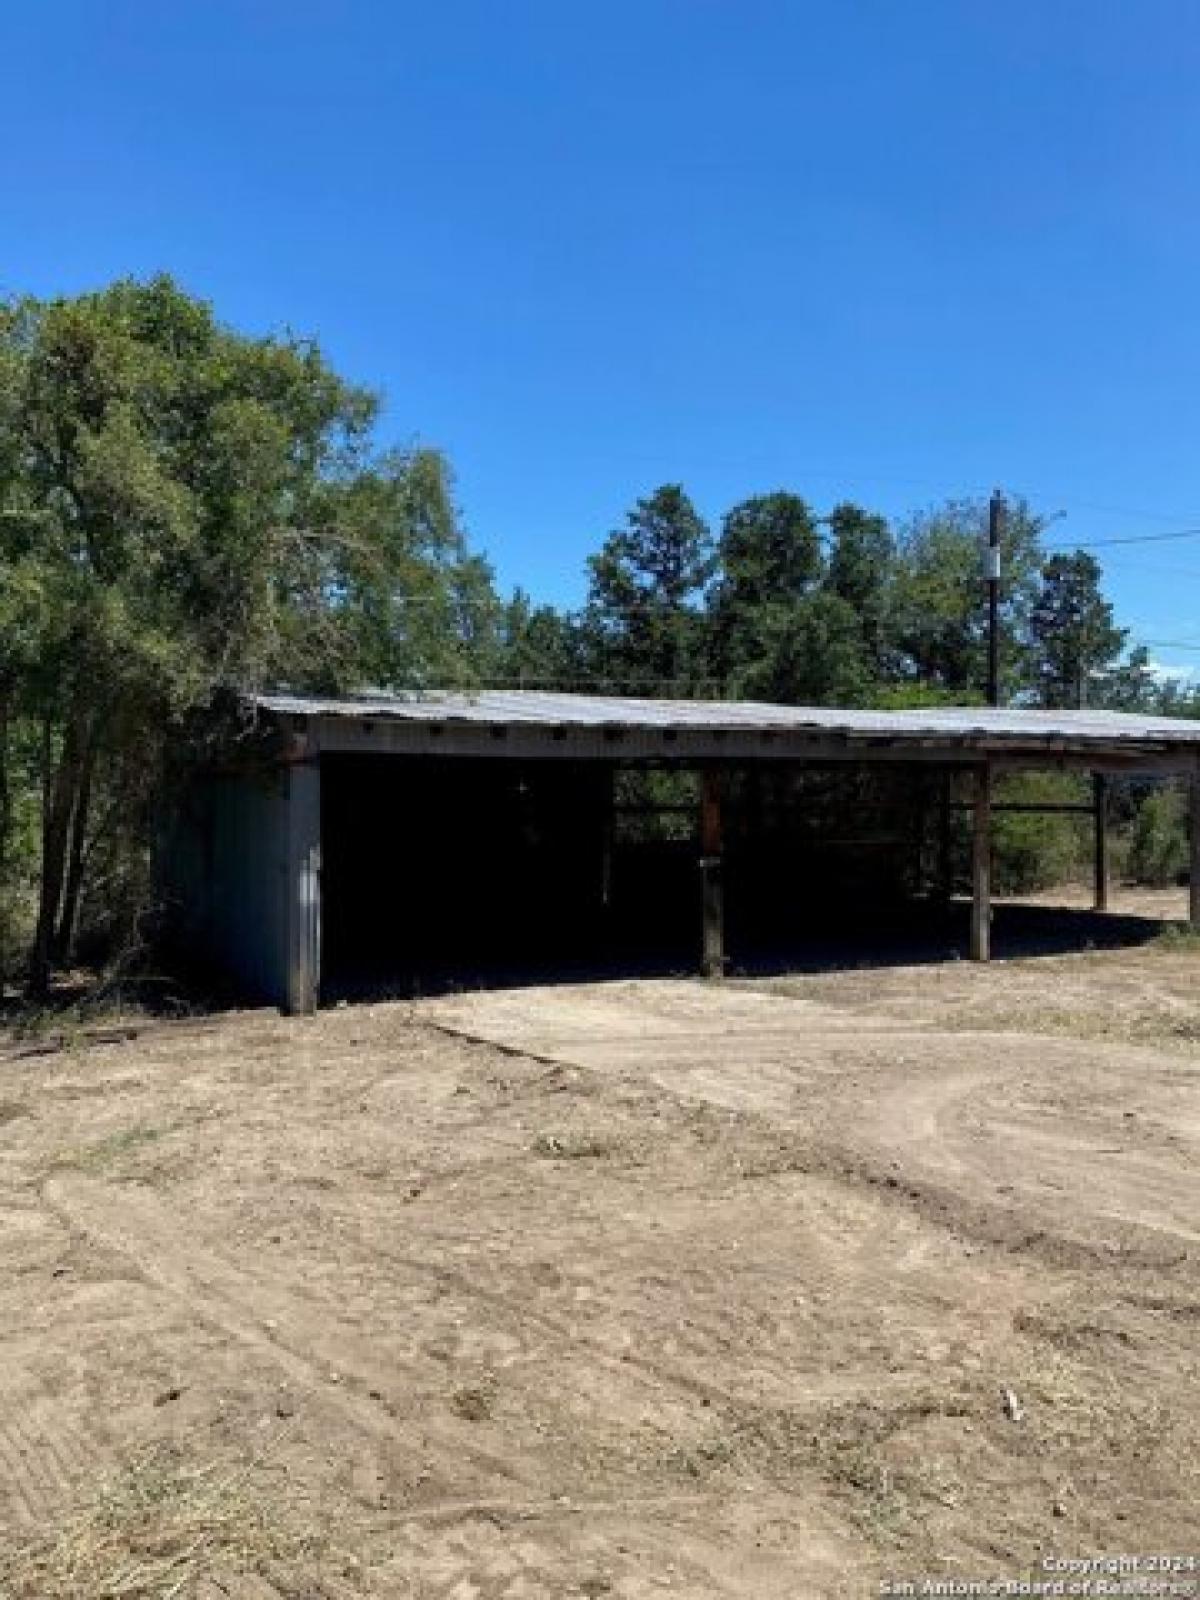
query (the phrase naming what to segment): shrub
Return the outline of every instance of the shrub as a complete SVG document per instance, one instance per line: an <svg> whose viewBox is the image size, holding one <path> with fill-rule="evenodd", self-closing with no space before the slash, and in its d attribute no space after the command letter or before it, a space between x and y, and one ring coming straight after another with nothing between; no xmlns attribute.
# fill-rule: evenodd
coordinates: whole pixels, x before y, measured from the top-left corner
<svg viewBox="0 0 1200 1600"><path fill-rule="evenodd" d="M1151 886L1166 886L1179 882L1187 873L1189 852L1183 797L1177 787L1165 786L1148 792L1134 819L1128 854L1128 872L1135 882Z"/></svg>
<svg viewBox="0 0 1200 1600"><path fill-rule="evenodd" d="M1000 813L995 814L993 829L993 858L996 889L1003 893L1025 893L1076 879L1085 873L1090 851L1090 826L1087 818L1053 813ZM1056 804L1083 802L1088 796L1083 782L1075 777L1046 773L1032 773L1011 778L998 787L996 801Z"/></svg>

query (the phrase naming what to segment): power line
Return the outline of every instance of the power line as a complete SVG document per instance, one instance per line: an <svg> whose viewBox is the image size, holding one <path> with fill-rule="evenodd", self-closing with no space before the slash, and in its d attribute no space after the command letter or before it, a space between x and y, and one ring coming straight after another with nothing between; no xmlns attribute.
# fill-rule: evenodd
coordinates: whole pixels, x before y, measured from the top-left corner
<svg viewBox="0 0 1200 1600"><path fill-rule="evenodd" d="M983 498L990 493L990 485L961 482L952 484L943 479L886 472L866 471L849 467L835 469L810 467L802 464L788 470L798 478L839 479L849 482L879 483L929 489L948 499ZM1136 518L1165 522L1193 522L1197 513L1168 513L1160 510L1102 503L1037 488L1023 487L1013 484L1007 492L1027 502L1052 502L1058 505L1113 516Z"/></svg>
<svg viewBox="0 0 1200 1600"><path fill-rule="evenodd" d="M1193 528L1148 534L1128 535L1098 540L1058 540L1046 541L1044 548L1051 549L1098 549L1126 545L1178 540L1200 537L1200 528Z"/></svg>
<svg viewBox="0 0 1200 1600"><path fill-rule="evenodd" d="M1190 522L1195 520L1195 514L1166 513L1154 510L1113 505L1078 499L1068 496L1054 495L1039 491L1022 493L1027 500L1052 501L1062 505L1112 516L1139 518L1164 522Z"/></svg>
<svg viewBox="0 0 1200 1600"><path fill-rule="evenodd" d="M1168 574L1193 578L1200 578L1200 567L1196 567L1168 562L1157 562L1152 570L1152 575ZM1144 562L1146 557L1135 551L1112 553L1106 559L1111 562L1126 560Z"/></svg>
<svg viewBox="0 0 1200 1600"><path fill-rule="evenodd" d="M1200 652L1200 641L1159 640L1153 639L1146 639L1138 642L1148 647L1158 649L1169 649Z"/></svg>

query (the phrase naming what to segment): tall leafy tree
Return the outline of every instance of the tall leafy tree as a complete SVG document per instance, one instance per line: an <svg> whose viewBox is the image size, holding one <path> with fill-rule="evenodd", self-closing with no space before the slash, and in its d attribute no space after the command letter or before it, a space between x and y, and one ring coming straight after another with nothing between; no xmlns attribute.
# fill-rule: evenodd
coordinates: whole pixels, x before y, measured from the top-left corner
<svg viewBox="0 0 1200 1600"><path fill-rule="evenodd" d="M797 598L811 590L822 575L823 561L817 521L804 499L783 490L747 499L732 508L723 519L719 548L721 575L719 599L733 610L753 608L765 602Z"/></svg>
<svg viewBox="0 0 1200 1600"><path fill-rule="evenodd" d="M891 669L893 650L890 632L894 602L895 574L895 545L886 519L847 502L837 505L829 517L830 541L826 587L848 604L858 617L872 675L885 678Z"/></svg>
<svg viewBox="0 0 1200 1600"><path fill-rule="evenodd" d="M1172 680L1164 681L1160 672L1156 671L1146 646L1136 646L1104 675L1097 698L1106 708L1130 712L1169 713L1174 709L1170 703L1178 687Z"/></svg>
<svg viewBox="0 0 1200 1600"><path fill-rule="evenodd" d="M625 525L609 535L599 553L589 558L590 580L585 623L595 643L601 673L618 684L651 693L685 692L702 680L705 671L703 626L699 608L715 565L710 531L680 485L665 485L639 501L627 515Z"/></svg>
<svg viewBox="0 0 1200 1600"><path fill-rule="evenodd" d="M587 671L586 642L575 618L549 605L535 605L524 591L518 588L504 609L502 629L504 643L503 674L505 681L517 687L566 689L582 682Z"/></svg>
<svg viewBox="0 0 1200 1600"><path fill-rule="evenodd" d="M872 679L860 619L848 602L834 593L818 590L789 602L766 602L743 616L736 641L730 690L735 696L794 704L861 704L871 699Z"/></svg>
<svg viewBox="0 0 1200 1600"><path fill-rule="evenodd" d="M1029 622L1033 663L1039 697L1044 705L1056 707L1086 707L1093 682L1111 669L1123 650L1128 633L1115 625L1112 607L1101 591L1101 567L1094 557L1083 550L1051 556L1043 569L1040 589L1032 605Z"/></svg>
<svg viewBox="0 0 1200 1600"><path fill-rule="evenodd" d="M17 300L0 310L0 704L39 727L44 794L38 914L30 966L33 987L44 987L53 961L70 951L99 789L158 769L169 731L222 685L247 686L269 680L338 682L360 679L365 667L385 681L434 671L433 637L444 658L455 631L430 622L446 606L460 620L477 610L487 574L473 568L454 532L444 478L430 453L377 460L372 446L375 400L336 375L312 343L292 338L247 338L221 325L207 306L162 277L147 283L129 281L68 301ZM462 653L474 647L458 629Z"/></svg>
<svg viewBox="0 0 1200 1600"><path fill-rule="evenodd" d="M806 640L816 639L810 627L798 620L800 606L814 595L824 570L818 523L806 502L795 494L781 491L752 497L734 506L724 517L718 548L718 579L712 591L710 610L710 645L715 672L732 692L763 694L774 684L776 697L795 700L806 672L797 655Z"/></svg>
<svg viewBox="0 0 1200 1600"><path fill-rule="evenodd" d="M893 629L900 660L900 676L969 698L983 695L987 679L986 596L982 559L988 516L986 501L953 501L917 516L899 531L893 605ZM1002 686L1005 696L1028 681L1029 617L1040 588L1042 520L1021 500L1009 501L1001 550L1002 588Z"/></svg>

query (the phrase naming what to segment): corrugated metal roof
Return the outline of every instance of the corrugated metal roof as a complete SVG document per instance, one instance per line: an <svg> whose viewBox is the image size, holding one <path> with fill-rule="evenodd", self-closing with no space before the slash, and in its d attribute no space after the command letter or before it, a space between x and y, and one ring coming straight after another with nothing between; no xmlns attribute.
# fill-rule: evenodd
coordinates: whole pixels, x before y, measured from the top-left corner
<svg viewBox="0 0 1200 1600"><path fill-rule="evenodd" d="M298 718L394 719L422 725L469 723L530 728L619 728L632 731L688 730L698 732L812 731L866 738L978 740L998 743L1065 740L1083 744L1164 743L1200 746L1200 721L1107 711L953 707L889 710L786 706L760 702L642 699L524 690L483 690L475 691L426 691L403 694L373 692L344 697L314 697L283 692L252 695L249 702L263 711Z"/></svg>

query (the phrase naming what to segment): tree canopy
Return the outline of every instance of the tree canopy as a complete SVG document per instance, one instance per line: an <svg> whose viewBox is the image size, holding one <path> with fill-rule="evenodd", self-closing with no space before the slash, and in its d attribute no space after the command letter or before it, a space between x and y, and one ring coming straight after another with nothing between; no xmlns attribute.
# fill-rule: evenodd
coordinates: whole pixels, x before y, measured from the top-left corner
<svg viewBox="0 0 1200 1600"><path fill-rule="evenodd" d="M663 695L735 695L798 703L889 704L982 699L987 669L981 556L987 504L952 500L897 524L848 501L823 514L786 487L751 495L725 511L717 538L681 484L667 482L639 499L589 559L587 600L577 613L518 592L498 595L490 568L463 536L449 463L437 450L381 443L376 397L337 374L314 342L289 335L250 336L222 324L211 307L163 276L58 301L19 298L0 303L0 968L18 958L37 989L75 950L82 925L112 944L145 902L152 820L169 783L169 750L221 692L282 684L323 689L507 684ZM1016 702L1196 711L1195 692L1163 680L1115 621L1096 560L1085 552L1047 554L1035 511L1011 499L1002 552L1003 694Z"/></svg>
<svg viewBox="0 0 1200 1600"><path fill-rule="evenodd" d="M1102 675L1114 668L1125 647L1128 632L1114 625L1113 608L1101 592L1102 569L1094 557L1082 550L1069 554L1053 554L1043 568L1041 586L1031 610L1030 627L1038 695L1047 706L1084 708L1097 693Z"/></svg>
<svg viewBox="0 0 1200 1600"><path fill-rule="evenodd" d="M0 729L23 717L41 727L40 779L45 788L39 902L32 958L35 985L44 983L51 960L70 951L97 787L127 783L131 770L151 776L160 769L166 732L220 689L267 683L463 682L485 661L498 618L489 572L466 552L453 510L447 467L431 450L380 454L373 445L376 400L339 377L309 340L245 336L220 325L210 308L163 279L123 283L73 300L9 302L0 315ZM0 754L0 792L11 795L7 742Z"/></svg>
<svg viewBox="0 0 1200 1600"><path fill-rule="evenodd" d="M590 581L585 623L599 674L617 687L627 686L649 694L678 691L704 677L707 665L700 606L715 567L711 533L680 485L667 484L636 503L622 526L610 533L598 553L589 559Z"/></svg>

